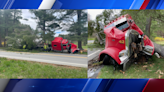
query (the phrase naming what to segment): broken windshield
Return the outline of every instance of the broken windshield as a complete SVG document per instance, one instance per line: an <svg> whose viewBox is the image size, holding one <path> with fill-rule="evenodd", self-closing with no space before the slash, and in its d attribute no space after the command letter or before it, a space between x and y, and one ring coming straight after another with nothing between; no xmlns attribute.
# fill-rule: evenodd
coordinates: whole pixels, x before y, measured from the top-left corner
<svg viewBox="0 0 164 92"><path fill-rule="evenodd" d="M117 25L116 24L116 28L119 28L117 29L122 30L130 26L128 25L127 21L126 21L121 23Z"/></svg>

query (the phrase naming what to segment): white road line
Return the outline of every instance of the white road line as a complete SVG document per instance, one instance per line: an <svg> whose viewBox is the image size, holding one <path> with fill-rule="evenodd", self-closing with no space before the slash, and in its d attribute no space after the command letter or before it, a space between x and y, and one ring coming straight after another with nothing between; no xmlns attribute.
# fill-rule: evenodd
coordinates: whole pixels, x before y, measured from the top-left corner
<svg viewBox="0 0 164 92"><path fill-rule="evenodd" d="M102 50L98 50L88 55L88 57L89 57L95 54L96 53L101 51Z"/></svg>
<svg viewBox="0 0 164 92"><path fill-rule="evenodd" d="M40 59L32 58L19 57L4 55L0 55L0 57L4 57L14 59L24 60L31 61L41 62L54 64L63 65L72 66L79 67L83 67L87 68L88 66L89 65L85 64L71 63L58 61L53 60L55 61L49 60Z"/></svg>

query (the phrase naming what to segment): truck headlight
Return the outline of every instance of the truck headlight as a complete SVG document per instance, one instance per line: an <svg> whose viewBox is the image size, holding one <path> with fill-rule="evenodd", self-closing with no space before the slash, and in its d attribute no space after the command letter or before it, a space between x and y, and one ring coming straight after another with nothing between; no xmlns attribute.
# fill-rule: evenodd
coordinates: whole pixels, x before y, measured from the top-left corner
<svg viewBox="0 0 164 92"><path fill-rule="evenodd" d="M125 55L127 55L127 50L121 50L123 51L119 52L119 57L121 57Z"/></svg>

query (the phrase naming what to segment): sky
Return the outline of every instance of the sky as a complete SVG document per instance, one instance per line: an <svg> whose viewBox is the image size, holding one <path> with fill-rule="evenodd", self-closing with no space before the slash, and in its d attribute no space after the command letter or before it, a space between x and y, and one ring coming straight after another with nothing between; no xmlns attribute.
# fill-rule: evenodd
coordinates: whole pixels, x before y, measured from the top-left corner
<svg viewBox="0 0 164 92"><path fill-rule="evenodd" d="M104 10L105 9L89 9L88 12L89 15L91 20L95 20L97 15L101 14Z"/></svg>
<svg viewBox="0 0 164 92"><path fill-rule="evenodd" d="M101 14L105 9L89 9L88 12L89 17L90 15L90 20L95 20L97 15ZM115 9L114 15L115 14L120 13L121 9Z"/></svg>
<svg viewBox="0 0 164 92"><path fill-rule="evenodd" d="M19 19L21 20L19 21L23 24L26 24L31 26L31 28L36 29L37 24L35 20L33 19L31 19L31 17L35 17L36 16L28 11L30 10L22 10L22 14L23 19ZM28 21L24 20L23 21L24 17L26 19L28 19Z"/></svg>
<svg viewBox="0 0 164 92"><path fill-rule="evenodd" d="M31 25L30 26L31 28L35 30L37 26L36 20L35 20L30 17L35 17L35 15L33 14L28 10L23 9L22 11L22 15L20 15L24 18L19 20L21 21L20 22L23 24ZM55 36L56 37L60 34L68 34L68 32L66 31L56 30L55 33L54 37ZM74 20L77 20L77 17L73 17ZM24 20L22 19L28 19L28 21Z"/></svg>

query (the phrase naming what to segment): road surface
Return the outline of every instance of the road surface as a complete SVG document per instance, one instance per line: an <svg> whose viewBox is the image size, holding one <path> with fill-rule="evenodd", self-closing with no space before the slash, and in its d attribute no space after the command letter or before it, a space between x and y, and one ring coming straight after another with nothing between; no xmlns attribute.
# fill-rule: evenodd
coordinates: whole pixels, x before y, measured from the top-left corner
<svg viewBox="0 0 164 92"><path fill-rule="evenodd" d="M23 52L19 52L3 51L1 49L0 53L0 57L4 57L14 59L24 60L31 61L41 62L54 64L61 65L73 66L78 67L83 67L87 68L88 67L87 56L87 55L72 54L64 53L35 53Z"/></svg>
<svg viewBox="0 0 164 92"><path fill-rule="evenodd" d="M88 61L92 60L93 58L97 57L102 50L102 48L97 48L89 49L88 47Z"/></svg>

